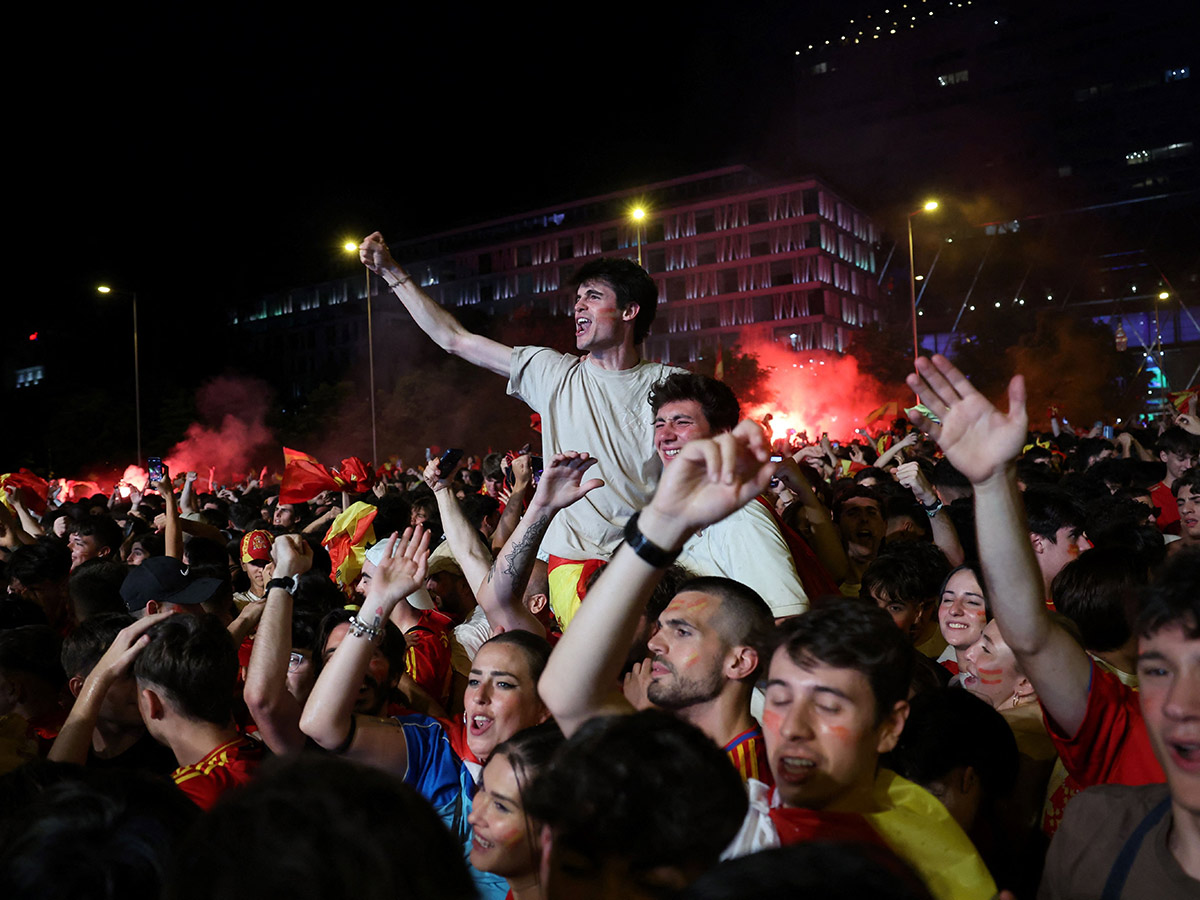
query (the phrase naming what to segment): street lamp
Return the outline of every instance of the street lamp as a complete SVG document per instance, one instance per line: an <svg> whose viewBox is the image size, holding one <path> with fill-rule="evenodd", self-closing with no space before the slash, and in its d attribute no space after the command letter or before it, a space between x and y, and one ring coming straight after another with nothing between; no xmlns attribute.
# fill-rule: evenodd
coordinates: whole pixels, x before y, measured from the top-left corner
<svg viewBox="0 0 1200 900"><path fill-rule="evenodd" d="M372 435L372 465L377 468L380 463L377 447L376 405L375 394L375 378L373 354L373 336L372 313L371 284L371 270L364 267L367 307L368 339L369 371L369 385ZM358 244L348 240L343 243L343 250L348 253L356 253L358 249Z"/></svg>
<svg viewBox="0 0 1200 900"><path fill-rule="evenodd" d="M1161 333L1159 311L1159 305L1156 301L1154 304L1155 322L1155 332L1156 342L1155 361L1159 370L1159 381L1164 390L1167 386L1165 373L1163 365L1162 337ZM1170 296L1169 292L1163 291L1157 295L1157 301L1165 301L1169 300Z"/></svg>
<svg viewBox="0 0 1200 900"><path fill-rule="evenodd" d="M907 214L907 228L908 236L910 297L912 321L912 329L914 361L919 357L919 348L917 326L917 316L915 282L912 220L914 216L922 212L933 212L940 206L936 200L929 200L922 207Z"/></svg>
<svg viewBox="0 0 1200 900"><path fill-rule="evenodd" d="M639 206L633 208L630 213L631 218L635 221L635 226L638 257L637 261L640 267L642 264L642 222L646 215L646 210Z"/></svg>
<svg viewBox="0 0 1200 900"><path fill-rule="evenodd" d="M105 294L115 293L129 295L132 299L133 327L133 351L135 382L135 407L137 464L140 468L143 463L141 433L140 400L140 384L137 312L137 296L136 292L125 291L101 284L97 289L98 293Z"/></svg>

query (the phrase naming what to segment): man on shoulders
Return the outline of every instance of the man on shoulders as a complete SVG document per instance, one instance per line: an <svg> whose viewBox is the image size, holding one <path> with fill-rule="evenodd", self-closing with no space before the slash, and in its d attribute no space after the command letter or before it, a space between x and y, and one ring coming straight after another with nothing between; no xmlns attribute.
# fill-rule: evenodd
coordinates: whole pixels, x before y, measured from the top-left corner
<svg viewBox="0 0 1200 900"><path fill-rule="evenodd" d="M677 369L641 359L639 349L656 315L657 287L643 268L626 259L597 259L576 271L575 336L579 357L540 347L509 347L466 330L452 315L426 295L392 257L378 231L360 244L360 260L388 283L417 323L441 348L479 366L509 377L508 391L542 415L543 457L585 448L600 461L600 474L606 484L557 517L542 546L551 557L551 603L565 628L583 596L580 586L602 560L607 560L619 542L625 519L648 501L661 471L643 405L652 385Z"/></svg>

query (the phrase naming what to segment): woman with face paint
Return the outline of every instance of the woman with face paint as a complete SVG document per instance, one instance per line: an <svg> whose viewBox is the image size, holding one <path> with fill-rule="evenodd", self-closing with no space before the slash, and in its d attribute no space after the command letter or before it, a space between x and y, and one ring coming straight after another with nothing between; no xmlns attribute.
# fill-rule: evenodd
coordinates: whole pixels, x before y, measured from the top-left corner
<svg viewBox="0 0 1200 900"><path fill-rule="evenodd" d="M1012 729L1017 742L1019 763L1018 777L1009 801L1013 824L1019 834L1036 837L1049 781L1058 754L1047 732L1036 692L1017 661L994 619L983 628L981 636L965 653L961 681L963 687L985 700L998 710Z"/></svg>
<svg viewBox="0 0 1200 900"><path fill-rule="evenodd" d="M544 900L546 895L540 869L542 853L542 825L525 813L525 800L530 784L563 742L563 735L556 724L548 722L521 731L497 747L484 767L468 820L473 830L469 861L476 870L503 876L509 885L508 897L512 900Z"/></svg>

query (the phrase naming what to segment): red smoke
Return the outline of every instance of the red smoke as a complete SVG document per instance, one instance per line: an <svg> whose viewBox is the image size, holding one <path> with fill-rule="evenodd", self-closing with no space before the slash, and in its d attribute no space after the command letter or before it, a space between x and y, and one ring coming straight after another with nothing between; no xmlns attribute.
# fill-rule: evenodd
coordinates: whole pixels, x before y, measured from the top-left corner
<svg viewBox="0 0 1200 900"><path fill-rule="evenodd" d="M822 432L828 432L831 439L849 442L854 438L855 429L866 428L873 432L890 427L890 420L881 420L867 426L865 417L889 400L898 400L902 406L914 403L911 394L898 388L887 389L874 378L859 372L856 358L821 350L793 351L781 343L761 342L745 346L745 352L756 354L761 365L773 369L769 382L775 401L743 410L746 416L760 421L769 412L773 417L771 424L775 439L786 437L789 429L806 432L811 441L818 440Z"/></svg>
<svg viewBox="0 0 1200 900"><path fill-rule="evenodd" d="M206 487L208 467L215 467L217 482L240 480L250 470L257 450L277 442L264 423L271 389L264 383L255 379L223 376L203 385L197 395L198 421L188 426L184 439L175 445L168 454L164 454L164 461L173 476L189 471L196 471L205 476Z"/></svg>

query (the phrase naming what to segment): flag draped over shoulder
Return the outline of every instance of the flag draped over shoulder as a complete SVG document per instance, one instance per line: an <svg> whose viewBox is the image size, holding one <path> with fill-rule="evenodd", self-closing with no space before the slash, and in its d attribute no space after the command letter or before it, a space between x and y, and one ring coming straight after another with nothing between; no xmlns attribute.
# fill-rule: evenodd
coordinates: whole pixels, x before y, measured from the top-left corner
<svg viewBox="0 0 1200 900"><path fill-rule="evenodd" d="M9 506L7 489L12 489L19 492L22 503L33 513L39 515L46 511L49 486L48 482L26 469L22 467L17 473L7 473L0 475L0 501Z"/></svg>
<svg viewBox="0 0 1200 900"><path fill-rule="evenodd" d="M373 528L373 521L378 511L375 506L361 501L352 504L333 520L322 542L330 555L332 563L331 579L348 594L362 570L367 546L376 540Z"/></svg>
<svg viewBox="0 0 1200 900"><path fill-rule="evenodd" d="M279 499L280 503L305 503L323 491L330 490L351 493L364 493L375 484L375 474L371 466L356 456L343 459L340 470L327 468L310 455L284 447L285 464Z"/></svg>

